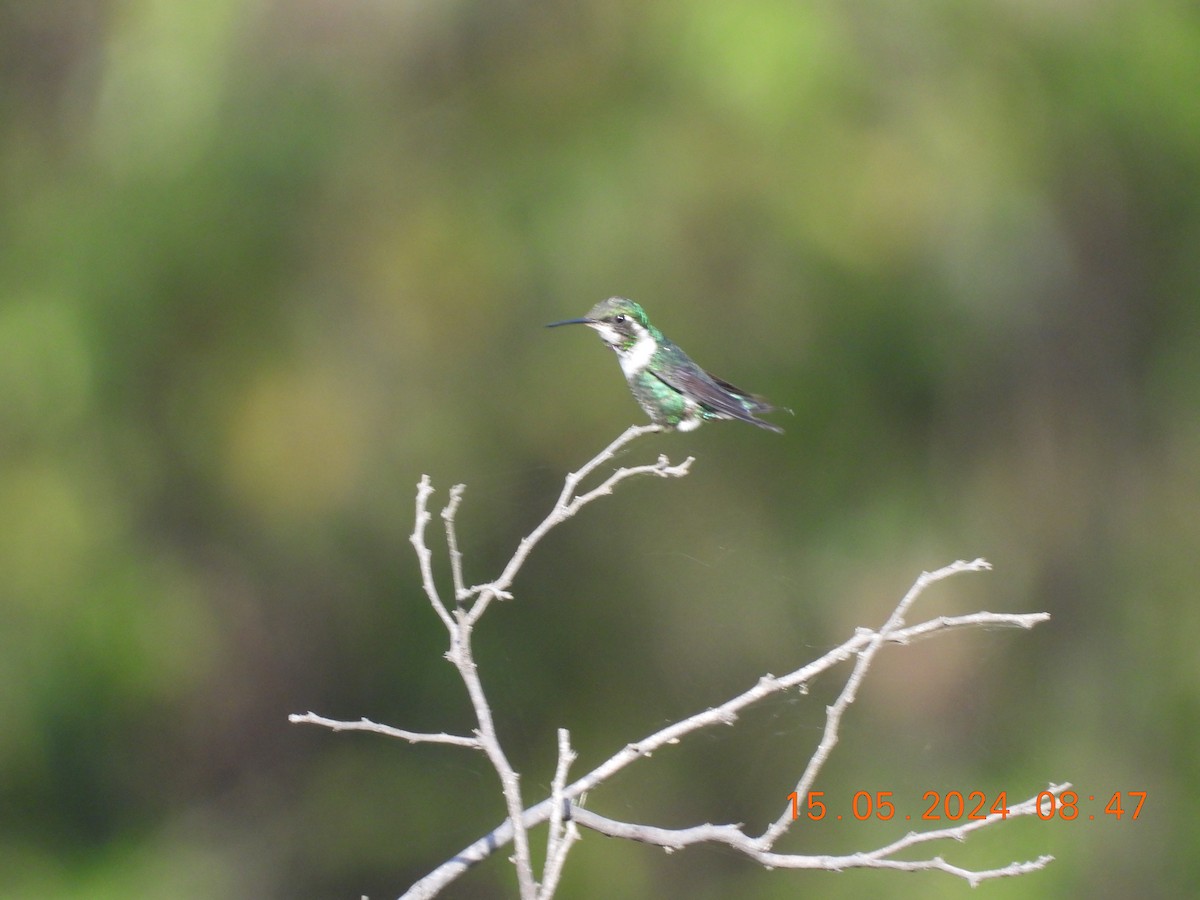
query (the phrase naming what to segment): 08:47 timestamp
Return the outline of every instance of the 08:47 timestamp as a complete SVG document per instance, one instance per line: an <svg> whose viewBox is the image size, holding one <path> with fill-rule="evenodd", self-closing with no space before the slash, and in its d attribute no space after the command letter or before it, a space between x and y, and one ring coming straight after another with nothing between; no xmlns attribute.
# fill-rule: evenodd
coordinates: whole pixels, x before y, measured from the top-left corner
<svg viewBox="0 0 1200 900"><path fill-rule="evenodd" d="M984 791L971 791L965 795L959 791L940 792L931 790L925 792L922 799L929 804L919 818L928 821L985 820L995 815L1005 820L1009 813L1005 791L999 792L990 804ZM850 812L854 820L863 821L872 818L887 822L897 815L891 791L857 791L851 799ZM1069 790L1058 794L1048 791L1041 792L1037 798L1036 815L1042 822L1057 818L1068 821L1080 818L1080 798L1077 792ZM1147 795L1146 791L1116 791L1112 795L1103 809L1103 815L1112 816L1119 820L1128 812L1132 821L1138 818ZM811 791L806 794L804 816L812 821L824 820L829 812L823 791ZM800 796L793 791L786 797L791 803L793 820L801 818ZM1090 795L1086 800L1094 802L1096 796ZM840 821L844 816L835 813L834 817ZM1091 814L1086 817L1093 821L1097 815ZM913 815L905 815L904 820L911 820ZM1130 798L1124 804L1122 797Z"/></svg>

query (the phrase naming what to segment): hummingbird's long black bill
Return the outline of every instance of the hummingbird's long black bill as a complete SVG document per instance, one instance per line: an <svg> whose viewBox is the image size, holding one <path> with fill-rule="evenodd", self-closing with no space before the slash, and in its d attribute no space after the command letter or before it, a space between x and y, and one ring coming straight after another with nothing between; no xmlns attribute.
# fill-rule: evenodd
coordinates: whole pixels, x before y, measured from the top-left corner
<svg viewBox="0 0 1200 900"><path fill-rule="evenodd" d="M575 318L577 319L566 320L548 324L544 327L556 327L564 325L577 324L590 324L593 320L586 318Z"/></svg>

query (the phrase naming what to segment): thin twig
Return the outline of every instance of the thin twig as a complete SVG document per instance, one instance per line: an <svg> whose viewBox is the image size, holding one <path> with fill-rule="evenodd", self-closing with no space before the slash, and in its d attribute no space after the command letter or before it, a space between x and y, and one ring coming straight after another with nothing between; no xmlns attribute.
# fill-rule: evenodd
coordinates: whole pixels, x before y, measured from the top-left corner
<svg viewBox="0 0 1200 900"><path fill-rule="evenodd" d="M631 426L607 447L576 471L567 475L558 499L543 521L521 541L500 576L491 582L475 586L467 590L467 596L478 595L470 611L471 622L478 621L493 600L511 598L509 588L531 552L549 531L577 513L585 505L598 497L609 494L618 483L636 475L651 474L661 477L681 477L686 475L694 458L689 457L678 465L672 465L666 457L661 455L655 463L617 469L599 486L583 495L575 496L579 484L598 467L614 457L621 448L637 438L661 430L658 425Z"/></svg>
<svg viewBox="0 0 1200 900"><path fill-rule="evenodd" d="M366 731L400 739L413 743L441 743L481 750L482 746L478 738L444 733L424 733L408 731L377 723L365 718L355 721L338 721L309 712L304 714L291 714L288 718L292 724L311 724L321 726L336 732L345 731Z"/></svg>
<svg viewBox="0 0 1200 900"><path fill-rule="evenodd" d="M895 855L912 847L940 840L964 841L971 832L1012 818L1034 814L1037 810L1039 794L1009 809L1006 815L994 814L953 827L922 832L910 832L900 839L872 851L843 855L780 854L764 850L759 839L747 835L740 826L708 824L680 829L665 829L614 820L577 807L571 809L572 818L581 825L606 835L657 845L672 851L691 845L713 843L726 845L771 868L808 869L839 871L851 868L893 869L907 871L941 871L966 879L973 887L984 880L1021 875L1044 867L1054 858L1045 854L1035 860L1017 861L1002 867L984 870L970 870L950 864L939 856L918 860L895 860ZM1050 785L1048 792L1057 797L1070 788L1070 784Z"/></svg>
<svg viewBox="0 0 1200 900"><path fill-rule="evenodd" d="M414 530L410 536L410 541L417 555L423 588L434 610L448 630L453 633L456 626L453 618L439 595L432 571L432 553L425 544L424 535L430 516L427 506L429 497L434 492L428 475L422 475L416 493Z"/></svg>
<svg viewBox="0 0 1200 900"><path fill-rule="evenodd" d="M568 802L563 795L568 770L577 757L570 744L570 737L567 729L561 727L558 731L558 760L551 790L551 805L546 859L540 896L544 900L553 897L562 873L569 850L580 837L575 821L562 821Z"/></svg>
<svg viewBox="0 0 1200 900"><path fill-rule="evenodd" d="M455 519L465 488L465 484L457 484L452 487L449 493L450 501L441 513L444 524L451 565L452 579L456 602L460 604L470 596L464 584L462 568L462 555L459 549Z"/></svg>

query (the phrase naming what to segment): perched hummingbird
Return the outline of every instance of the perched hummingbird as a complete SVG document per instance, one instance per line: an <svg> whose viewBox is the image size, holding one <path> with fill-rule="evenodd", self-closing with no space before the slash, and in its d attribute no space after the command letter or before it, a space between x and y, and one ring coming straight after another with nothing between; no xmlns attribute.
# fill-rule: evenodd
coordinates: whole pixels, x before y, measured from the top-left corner
<svg viewBox="0 0 1200 900"><path fill-rule="evenodd" d="M764 399L749 393L707 373L651 324L641 306L628 299L613 296L595 305L585 317L552 323L546 327L574 324L585 324L597 331L606 345L615 352L633 395L654 423L667 429L690 431L700 426L704 420L732 419L750 423L781 434L784 429L756 417L755 413L770 412L777 409Z"/></svg>

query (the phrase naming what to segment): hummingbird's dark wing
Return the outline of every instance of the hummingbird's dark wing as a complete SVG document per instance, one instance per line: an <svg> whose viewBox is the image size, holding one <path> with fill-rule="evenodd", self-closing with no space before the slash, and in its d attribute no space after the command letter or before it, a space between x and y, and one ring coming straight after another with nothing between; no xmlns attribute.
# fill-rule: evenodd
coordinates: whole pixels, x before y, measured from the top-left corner
<svg viewBox="0 0 1200 900"><path fill-rule="evenodd" d="M678 367L671 371L654 373L663 383L715 413L752 424L782 434L784 429L753 416L754 412L770 412L776 408L764 399L711 376L698 367L694 366Z"/></svg>
<svg viewBox="0 0 1200 900"><path fill-rule="evenodd" d="M771 412L779 409L761 396L746 391L712 375L707 376L720 387L731 393L738 395L753 412Z"/></svg>

